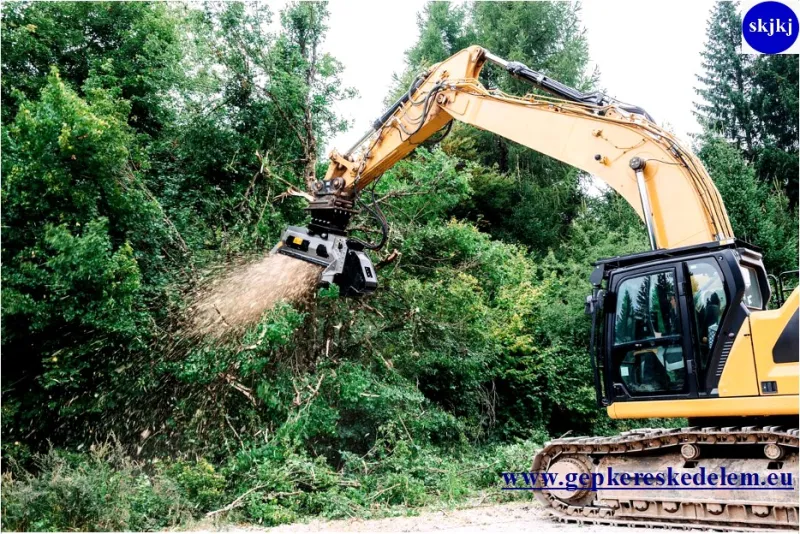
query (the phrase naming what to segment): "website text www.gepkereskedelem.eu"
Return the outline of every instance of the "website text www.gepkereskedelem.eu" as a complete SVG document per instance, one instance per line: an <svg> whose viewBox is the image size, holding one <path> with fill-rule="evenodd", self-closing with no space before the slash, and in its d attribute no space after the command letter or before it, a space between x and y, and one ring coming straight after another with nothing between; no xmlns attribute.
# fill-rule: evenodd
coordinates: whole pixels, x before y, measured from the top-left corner
<svg viewBox="0 0 800 534"><path fill-rule="evenodd" d="M717 490L724 489L785 490L790 491L795 489L795 478L791 472L738 472L729 470L724 467L712 470L701 467L689 472L668 467L662 471L652 472L621 472L610 467L590 473L518 472L502 472L503 490L564 490L589 489L593 491L605 489L629 489L633 490L650 489L668 489Z"/></svg>

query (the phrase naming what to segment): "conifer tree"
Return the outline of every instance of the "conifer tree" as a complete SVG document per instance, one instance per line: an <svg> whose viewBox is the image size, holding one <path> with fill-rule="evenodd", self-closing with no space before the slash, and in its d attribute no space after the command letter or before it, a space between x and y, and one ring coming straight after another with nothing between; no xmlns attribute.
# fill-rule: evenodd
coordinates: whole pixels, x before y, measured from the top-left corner
<svg viewBox="0 0 800 534"><path fill-rule="evenodd" d="M696 90L702 101L695 103L696 113L705 131L729 139L752 159L755 141L754 122L749 102L751 84L752 56L740 54L741 36L741 19L737 12L739 2L720 2L715 5L708 23L706 49L702 52L704 73L697 76L702 86Z"/></svg>
<svg viewBox="0 0 800 534"><path fill-rule="evenodd" d="M701 84L696 90L701 99L694 105L705 135L724 138L743 153L746 160L754 165L759 180L786 193L791 207L797 206L798 190L798 57L791 55L769 55L755 56L740 53L741 33L741 18L738 13L738 2L721 2L715 5L708 23L706 49L703 53L703 73L697 76Z"/></svg>
<svg viewBox="0 0 800 534"><path fill-rule="evenodd" d="M750 105L758 122L761 143L755 162L757 174L761 180L784 189L793 207L798 203L798 126L800 103L798 103L798 68L800 61L797 55L758 56L754 69L753 80L754 89Z"/></svg>

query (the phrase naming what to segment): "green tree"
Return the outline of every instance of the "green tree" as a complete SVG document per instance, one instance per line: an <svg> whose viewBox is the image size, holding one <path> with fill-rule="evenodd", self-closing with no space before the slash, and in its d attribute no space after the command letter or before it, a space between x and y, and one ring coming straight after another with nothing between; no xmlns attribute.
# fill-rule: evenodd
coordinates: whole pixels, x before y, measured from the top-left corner
<svg viewBox="0 0 800 534"><path fill-rule="evenodd" d="M189 52L197 73L184 98L187 112L160 138L150 179L184 235L196 247L216 250L225 246L231 251L260 249L274 241L288 220L299 224L305 218L299 201L279 203L264 197L286 190L286 182L303 189L313 174L325 140L347 126L335 112L334 103L354 95L340 79L341 63L321 51L328 13L324 3L289 4L281 14L281 29L274 34L267 31L274 14L266 3L208 3L191 26L196 39Z"/></svg>
<svg viewBox="0 0 800 534"><path fill-rule="evenodd" d="M474 34L471 27L468 23L470 11L468 5L461 6L446 2L429 1L417 15L418 40L405 54L405 68L402 72L393 74L393 88L387 95L384 104L388 107L404 94L415 78L432 65L443 60L464 48L476 43Z"/></svg>
<svg viewBox="0 0 800 534"><path fill-rule="evenodd" d="M419 36L417 43L406 53L408 64L416 68L428 66L443 60L462 49L473 44L470 30L465 23L467 19L468 11L467 7L455 5L445 2L429 2L417 16L417 21Z"/></svg>
<svg viewBox="0 0 800 534"><path fill-rule="evenodd" d="M635 320L633 302L629 291L626 286L625 294L621 297L621 302L615 324L615 342L624 342L633 341L635 334L634 330L635 324Z"/></svg>
<svg viewBox="0 0 800 534"><path fill-rule="evenodd" d="M333 111L334 103L355 96L354 89L347 88L339 77L343 66L330 55L322 53L321 47L327 27L326 22L329 15L326 2L298 2L289 5L281 14L283 32L271 54L274 58L271 73L273 79L282 75L288 78L282 81L282 93L270 93L272 99L281 99L284 106L294 111L295 119L290 115L290 120L294 120L301 131L298 135L303 147L303 176L307 187L315 180L317 159L326 139L344 129L348 126Z"/></svg>
<svg viewBox="0 0 800 534"><path fill-rule="evenodd" d="M782 190L776 190L758 179L753 165L747 162L743 154L724 140L717 138L707 137L702 139L702 144L698 154L702 160L720 192L732 223L734 232L737 237L762 248L764 252L765 263L769 271L778 272L797 268L798 246L797 212L790 209L788 200Z"/></svg>
<svg viewBox="0 0 800 534"><path fill-rule="evenodd" d="M148 334L148 304L159 298L165 253L175 252L158 205L147 192L136 169L139 155L134 150L134 134L126 121L131 107L100 89L93 89L85 102L53 72L36 101L22 103L13 123L4 129L3 172L3 371L4 397L8 394L7 384L25 401L13 435L53 436L86 430L59 425L64 419L78 420L99 414L118 400L106 382L114 380L113 369L129 363L131 355L144 348Z"/></svg>
<svg viewBox="0 0 800 534"><path fill-rule="evenodd" d="M466 46L477 44L505 58L522 62L568 84L589 88L594 81L584 73L588 58L588 47L579 22L579 6L571 3L532 2L524 3L502 2L494 3L474 2L461 7L431 1L419 17L419 40L407 53L407 68L404 75L397 77L398 85L389 100L398 96L424 67L444 59ZM473 173L474 199L459 211L459 215L482 220L485 228L498 238L519 242L540 251L556 245L563 238L579 204L578 172L563 164L491 133L457 124L442 146L449 153L469 161L476 161L491 170ZM530 92L531 86L516 80L490 65L485 65L480 80L488 86L519 94Z"/></svg>
<svg viewBox="0 0 800 534"><path fill-rule="evenodd" d="M695 105L695 111L706 134L726 139L743 152L747 160L754 163L758 180L780 187L787 195L792 208L797 207L798 189L798 93L800 89L798 82L798 58L794 56L755 56L740 54L741 30L741 19L738 14L738 2L720 2L715 5L708 23L706 49L703 53L703 73L697 77L702 85L695 90L701 98Z"/></svg>
<svg viewBox="0 0 800 534"><path fill-rule="evenodd" d="M768 183L776 184L786 192L792 206L796 208L798 199L798 126L800 105L798 101L799 88L798 73L800 62L797 56L791 55L758 56L754 66L753 87L751 107L756 118L760 133L761 146L755 159L756 171L760 179Z"/></svg>
<svg viewBox="0 0 800 534"><path fill-rule="evenodd" d="M12 120L23 98L35 99L45 85L51 66L57 66L63 79L82 96L93 87L101 87L130 102L132 108L127 120L138 130L152 134L169 121L173 107L169 92L184 75L180 66L182 43L176 24L180 9L172 5L158 2L9 2L4 7L2 15L2 86L3 122Z"/></svg>
<svg viewBox="0 0 800 534"><path fill-rule="evenodd" d="M568 85L589 89L593 80L585 76L585 68L588 61L588 45L579 18L580 4L565 2L538 2L526 3L504 2L476 2L472 5L474 31L478 44L509 60L520 61L532 68L544 72ZM526 83L500 73L491 65L485 75L489 84L511 92L524 93L531 89Z"/></svg>
<svg viewBox="0 0 800 534"><path fill-rule="evenodd" d="M757 140L753 115L750 104L752 56L740 54L741 34L741 19L737 12L738 2L726 2L715 3L708 23L706 49L702 53L704 74L697 76L702 86L695 90L702 100L695 104L696 113L706 131L731 140L736 147L744 151L751 157Z"/></svg>

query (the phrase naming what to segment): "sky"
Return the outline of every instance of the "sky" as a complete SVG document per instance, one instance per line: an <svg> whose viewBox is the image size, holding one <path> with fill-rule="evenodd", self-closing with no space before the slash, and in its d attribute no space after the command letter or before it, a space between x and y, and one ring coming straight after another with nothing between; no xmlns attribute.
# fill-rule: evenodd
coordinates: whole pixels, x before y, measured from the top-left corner
<svg viewBox="0 0 800 534"><path fill-rule="evenodd" d="M581 17L589 45L591 71L597 65L600 73L600 86L610 95L628 103L642 106L661 125L667 127L688 144L690 134L699 132L699 127L692 113L697 74L701 72L701 51L704 45L706 24L714 0L671 1L587 0L582 4ZM392 74L404 70L404 52L415 44L418 36L417 15L425 5L425 0L389 0L380 2L356 0L332 0L329 5L330 16L328 33L324 48L344 65L342 78L346 85L358 89L359 97L337 104L336 110L353 124L349 131L338 135L327 143L326 151L335 148L343 152L361 137L373 120L383 112L383 101L392 84Z"/></svg>

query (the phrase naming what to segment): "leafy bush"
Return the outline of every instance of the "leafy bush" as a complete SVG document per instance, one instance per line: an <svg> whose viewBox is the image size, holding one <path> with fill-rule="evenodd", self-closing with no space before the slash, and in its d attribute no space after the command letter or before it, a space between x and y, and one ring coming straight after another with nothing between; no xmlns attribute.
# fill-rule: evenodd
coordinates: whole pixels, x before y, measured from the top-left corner
<svg viewBox="0 0 800 534"><path fill-rule="evenodd" d="M153 530L174 526L192 517L198 506L186 498L178 482L156 468L153 473L142 464L131 461L117 445L98 445L89 454L52 451L36 457L36 474L17 468L3 474L2 486L2 526L4 530L23 531L91 531L126 530L130 531Z"/></svg>
<svg viewBox="0 0 800 534"><path fill-rule="evenodd" d="M213 465L201 458L194 462L180 461L170 465L166 472L170 478L174 480L189 502L193 503L199 511L207 511L222 504L226 482L225 478L217 473Z"/></svg>
<svg viewBox="0 0 800 534"><path fill-rule="evenodd" d="M131 107L102 90L92 91L88 102L82 99L53 71L36 102L23 102L12 125L4 127L3 174L3 342L4 380L27 392L18 414L16 436L45 434L50 437L73 438L53 428L52 422L62 417L74 421L101 413L120 401L114 386L121 375L113 370L130 362L134 353L144 350L151 335L148 300L160 298L161 251L169 245L157 203L147 196L134 165L138 156L129 149L135 137L125 121Z"/></svg>

